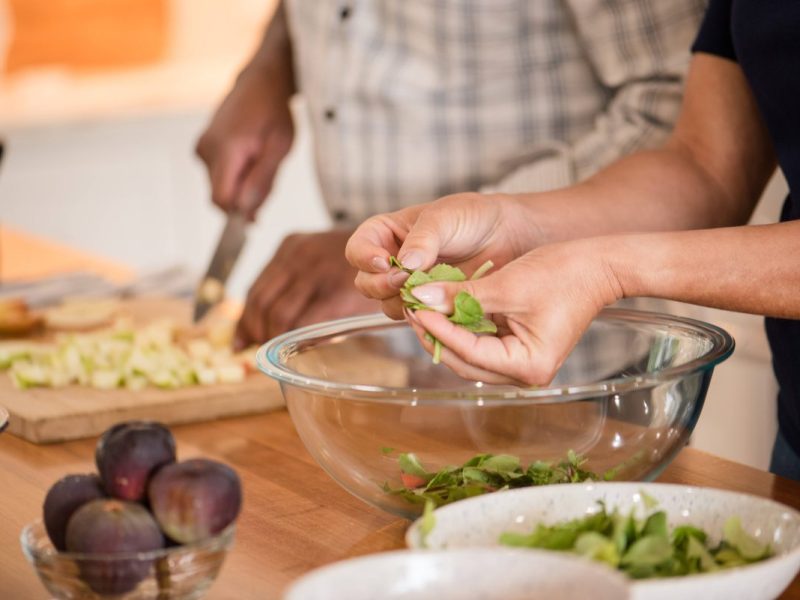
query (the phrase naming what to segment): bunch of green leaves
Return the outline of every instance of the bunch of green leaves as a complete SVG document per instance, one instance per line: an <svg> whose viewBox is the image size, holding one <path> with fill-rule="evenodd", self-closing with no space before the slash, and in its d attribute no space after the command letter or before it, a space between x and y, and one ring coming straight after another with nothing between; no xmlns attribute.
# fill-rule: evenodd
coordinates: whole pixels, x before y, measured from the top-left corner
<svg viewBox="0 0 800 600"><path fill-rule="evenodd" d="M466 498L501 490L559 483L573 483L600 479L597 474L582 468L587 459L570 450L565 459L554 463L541 461L536 461L524 468L518 457L502 454L478 454L459 466L448 466L434 472L427 471L414 453L402 453L398 455L398 464L404 486L394 488L387 482L382 486L385 492L399 496L412 503L432 502L434 506L438 507Z"/></svg>
<svg viewBox="0 0 800 600"><path fill-rule="evenodd" d="M609 512L603 502L599 502L600 510L594 514L553 525L539 524L531 534L503 533L499 543L510 546L569 551L606 563L635 579L678 576L715 571L760 561L771 556L770 546L759 542L744 531L738 517L730 517L725 524L721 542L712 548L709 544L709 538L705 531L690 525L679 526L668 532L666 511L653 512L643 519L636 519L633 510L625 516L617 509Z"/></svg>
<svg viewBox="0 0 800 600"><path fill-rule="evenodd" d="M467 277L461 269L444 263L437 264L428 271L406 269L393 255L390 259L390 265L410 274L399 292L406 308L412 311L423 309L428 310L432 309L414 296L412 290L417 286L435 282L459 282L466 281ZM496 333L497 329L494 322L486 318L480 302L466 291L460 291L454 299L454 307L453 314L448 317L450 321L474 333ZM426 334L427 339L434 345L433 362L439 364L442 346L441 342L429 334ZM473 273L471 280L478 279L494 266L492 261L487 261Z"/></svg>

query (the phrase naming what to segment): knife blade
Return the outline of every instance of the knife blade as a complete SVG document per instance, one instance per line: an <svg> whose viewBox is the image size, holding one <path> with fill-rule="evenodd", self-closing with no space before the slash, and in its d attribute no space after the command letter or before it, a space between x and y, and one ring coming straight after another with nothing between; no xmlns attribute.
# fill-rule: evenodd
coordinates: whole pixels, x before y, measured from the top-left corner
<svg viewBox="0 0 800 600"><path fill-rule="evenodd" d="M225 284L246 241L247 219L237 211L228 214L227 220L205 275L196 289L193 322L197 323L214 306L224 299Z"/></svg>

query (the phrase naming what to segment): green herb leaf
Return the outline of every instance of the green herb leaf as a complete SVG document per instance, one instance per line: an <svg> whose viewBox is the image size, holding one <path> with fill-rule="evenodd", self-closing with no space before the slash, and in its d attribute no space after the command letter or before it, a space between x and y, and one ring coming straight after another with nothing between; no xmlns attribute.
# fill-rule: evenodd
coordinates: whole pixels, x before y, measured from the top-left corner
<svg viewBox="0 0 800 600"><path fill-rule="evenodd" d="M761 544L754 538L745 532L738 517L730 517L726 522L723 529L723 539L739 552L743 559L747 561L756 561L760 560L770 553L770 548L768 544Z"/></svg>
<svg viewBox="0 0 800 600"><path fill-rule="evenodd" d="M448 318L452 322L461 325L470 325L480 322L484 316L484 312L479 301L467 292L462 290L456 296L454 300L454 313Z"/></svg>
<svg viewBox="0 0 800 600"><path fill-rule="evenodd" d="M399 455L398 459L400 470L405 473L418 476L426 479L430 479L430 474L425 471L418 459L413 453L404 453Z"/></svg>
<svg viewBox="0 0 800 600"><path fill-rule="evenodd" d="M616 546L612 540L601 534L594 531L588 531L579 535L575 543L574 551L582 556L603 562L615 567L619 565L620 561L620 556Z"/></svg>
<svg viewBox="0 0 800 600"><path fill-rule="evenodd" d="M467 280L466 276L461 269L444 263L440 263L431 268L427 273L432 281L459 282Z"/></svg>
<svg viewBox="0 0 800 600"><path fill-rule="evenodd" d="M645 535L634 542L627 550L620 560L620 564L624 566L647 566L654 567L669 559L672 555L673 550L669 540L665 537L658 535Z"/></svg>
<svg viewBox="0 0 800 600"><path fill-rule="evenodd" d="M601 500L599 512L581 518L552 525L538 524L531 534L505 533L500 536L500 543L505 545L566 550L615 566L631 578L667 577L709 572L743 565L769 557L771 553L768 546L763 545L744 532L738 517L733 517L726 523L722 541L717 548L712 549L707 546L708 535L701 529L688 525L677 527L669 538L665 511L650 513L643 521L637 521L632 510L626 518L616 510L609 513ZM568 455L568 462L571 467L582 458L577 455ZM527 469L542 472L544 463L535 463ZM652 506L658 503L650 498Z"/></svg>
<svg viewBox="0 0 800 600"><path fill-rule="evenodd" d="M466 276L460 268L443 263L437 264L427 272L420 270L411 271L404 268L396 258L392 256L389 261L391 266L401 268L410 274L400 291L400 295L405 307L411 311L431 309L413 295L413 291L415 287L436 281L453 282L466 281ZM469 330L474 333L488 333L492 334L497 332L496 324L484 317L484 313L479 301L466 292L461 290L455 297L453 314L449 316L450 321ZM438 364L441 360L442 343L428 334L429 340L434 346L432 360L434 364ZM472 279L476 279L493 266L492 262L487 260L473 275Z"/></svg>

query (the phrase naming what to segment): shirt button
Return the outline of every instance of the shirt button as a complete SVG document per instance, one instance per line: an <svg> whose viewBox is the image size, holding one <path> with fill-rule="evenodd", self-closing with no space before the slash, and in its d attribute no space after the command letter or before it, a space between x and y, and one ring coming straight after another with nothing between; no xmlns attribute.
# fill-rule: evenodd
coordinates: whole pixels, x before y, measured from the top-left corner
<svg viewBox="0 0 800 600"><path fill-rule="evenodd" d="M332 108L326 108L324 112L324 116L326 120L331 121L335 120L336 115L336 111Z"/></svg>
<svg viewBox="0 0 800 600"><path fill-rule="evenodd" d="M341 21L345 21L346 20L351 16L352 12L352 11L351 7L347 6L343 6L340 10L339 16L340 16Z"/></svg>
<svg viewBox="0 0 800 600"><path fill-rule="evenodd" d="M345 221L348 217L349 216L347 211L339 209L340 210L335 210L332 215L334 221L339 222Z"/></svg>

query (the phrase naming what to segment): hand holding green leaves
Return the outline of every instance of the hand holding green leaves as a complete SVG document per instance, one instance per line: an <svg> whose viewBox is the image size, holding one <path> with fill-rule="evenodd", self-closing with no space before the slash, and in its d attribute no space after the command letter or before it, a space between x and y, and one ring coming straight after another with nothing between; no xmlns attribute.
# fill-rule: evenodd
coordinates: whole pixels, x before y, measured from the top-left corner
<svg viewBox="0 0 800 600"><path fill-rule="evenodd" d="M466 281L467 277L461 269L442 263L436 265L428 271L406 269L393 255L390 259L390 265L402 269L410 274L400 291L400 295L406 308L412 311L433 309L414 296L413 289L418 286L435 282L457 282ZM464 328L474 333L497 333L497 328L494 322L484 317L484 312L479 301L464 290L456 295L453 305L453 314L448 317L451 322ZM429 335L429 339L434 345L433 363L438 364L440 359L442 344L438 340ZM492 261L488 261L475 271L471 279L477 279L487 272L493 265Z"/></svg>

